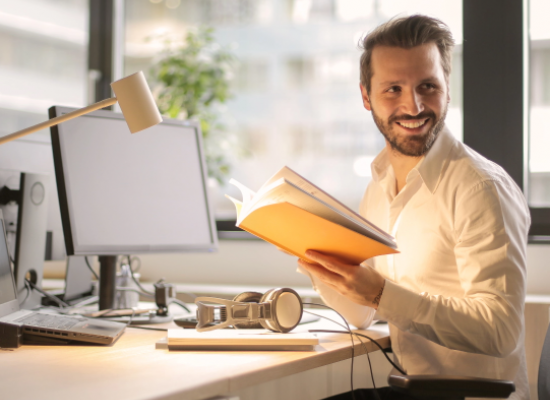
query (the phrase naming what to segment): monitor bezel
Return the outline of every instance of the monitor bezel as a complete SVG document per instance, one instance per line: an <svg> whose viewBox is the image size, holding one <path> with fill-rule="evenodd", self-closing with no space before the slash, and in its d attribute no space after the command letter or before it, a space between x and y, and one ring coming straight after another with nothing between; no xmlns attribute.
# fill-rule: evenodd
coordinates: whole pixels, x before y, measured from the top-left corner
<svg viewBox="0 0 550 400"><path fill-rule="evenodd" d="M164 118L161 124L193 128L199 154L201 174L203 185L203 193L207 206L207 213L209 224L210 243L203 246L194 246L160 250L156 248L151 250L139 249L126 249L118 248L110 250L94 251L76 251L74 242L65 179L65 174L61 152L61 144L59 128L56 124L50 128L53 157L61 217L67 255L111 255L134 254L167 253L208 252L216 251L218 247L218 239L215 220L213 215L210 197L208 191L208 177L201 130L199 122ZM124 120L124 115L108 110L98 110L78 118L95 117ZM49 110L49 117L53 118L77 110L76 108L60 106L52 106ZM146 131L138 134L146 134Z"/></svg>

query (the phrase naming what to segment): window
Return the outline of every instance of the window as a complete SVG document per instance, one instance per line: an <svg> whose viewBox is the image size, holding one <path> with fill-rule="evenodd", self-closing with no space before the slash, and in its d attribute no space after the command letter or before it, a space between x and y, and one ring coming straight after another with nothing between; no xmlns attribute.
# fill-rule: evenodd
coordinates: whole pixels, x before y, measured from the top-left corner
<svg viewBox="0 0 550 400"><path fill-rule="evenodd" d="M546 17L550 12L550 2L542 0L531 0L529 14L529 37L530 41L529 72L529 98L530 102L529 113L529 150L528 199L531 206L536 207L550 207L550 158L547 153L550 148L550 128L548 124L550 117L550 27Z"/></svg>
<svg viewBox="0 0 550 400"><path fill-rule="evenodd" d="M48 119L47 112L48 108L55 104L70 106L86 106L88 22L88 0L24 0L16 1L2 0L0 10L0 88L0 117L2 121L0 135L5 135ZM49 142L49 130L45 130L24 139Z"/></svg>
<svg viewBox="0 0 550 400"><path fill-rule="evenodd" d="M231 148L232 177L254 190L282 166L288 165L351 207L356 210L370 178L370 162L385 144L369 113L364 110L359 91L359 59L358 40L372 28L394 16L421 13L438 17L449 25L457 42L451 86L452 103L448 112L447 122L454 134L462 138L462 1L348 0L133 0L125 2L125 75L142 69L147 71L163 44L150 39L161 33L182 37L186 31L205 24L215 27L216 40L236 54L237 62L234 70L233 89L234 96L220 111ZM239 195L231 186L213 187L216 219L235 219L234 205L223 197L224 193Z"/></svg>

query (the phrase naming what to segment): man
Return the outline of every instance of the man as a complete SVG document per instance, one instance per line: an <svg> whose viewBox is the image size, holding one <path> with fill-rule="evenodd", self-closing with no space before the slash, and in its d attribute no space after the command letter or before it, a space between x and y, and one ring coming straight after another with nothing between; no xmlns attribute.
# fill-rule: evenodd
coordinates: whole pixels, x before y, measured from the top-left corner
<svg viewBox="0 0 550 400"><path fill-rule="evenodd" d="M392 20L376 29L363 40L364 53L361 58L361 90L364 107L372 113L375 122L386 141L386 146L372 164L373 178L366 191L360 209L363 216L395 236L401 253L372 259L361 265L350 265L328 254L310 251L307 256L315 262L299 261L299 270L309 275L315 288L327 304L338 310L356 327L366 327L372 322L375 311L389 323L393 352L399 364L409 374L444 374L509 379L516 383L516 391L510 398L525 399L529 398L525 363L523 313L525 290L525 259L527 236L530 219L527 205L521 191L503 169L453 138L444 123L449 100L449 81L453 40L448 27L436 19L420 15Z"/></svg>

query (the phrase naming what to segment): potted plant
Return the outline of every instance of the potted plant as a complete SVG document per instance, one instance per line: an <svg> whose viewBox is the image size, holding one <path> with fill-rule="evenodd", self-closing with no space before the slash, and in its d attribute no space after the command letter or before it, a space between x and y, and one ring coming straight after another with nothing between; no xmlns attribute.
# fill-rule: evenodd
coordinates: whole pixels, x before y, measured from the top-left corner
<svg viewBox="0 0 550 400"><path fill-rule="evenodd" d="M230 84L232 69L235 59L232 53L214 41L214 29L201 27L194 31L190 31L186 34L182 43L178 43L168 38L164 40L165 48L155 60L150 72L153 89L160 112L168 117L200 121L209 177L214 178L218 184L223 185L231 167L223 145L225 133L225 127L220 123L218 108L231 97Z"/></svg>

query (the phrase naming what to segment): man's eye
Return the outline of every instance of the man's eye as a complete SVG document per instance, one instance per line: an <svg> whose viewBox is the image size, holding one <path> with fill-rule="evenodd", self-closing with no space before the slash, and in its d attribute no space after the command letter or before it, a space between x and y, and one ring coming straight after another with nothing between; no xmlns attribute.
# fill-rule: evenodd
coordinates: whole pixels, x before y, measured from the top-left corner
<svg viewBox="0 0 550 400"><path fill-rule="evenodd" d="M389 93L395 93L400 91L400 88L397 86L393 86L391 87L386 91Z"/></svg>
<svg viewBox="0 0 550 400"><path fill-rule="evenodd" d="M437 87L433 84L431 83L427 83L423 85L423 88L431 90L436 88Z"/></svg>

